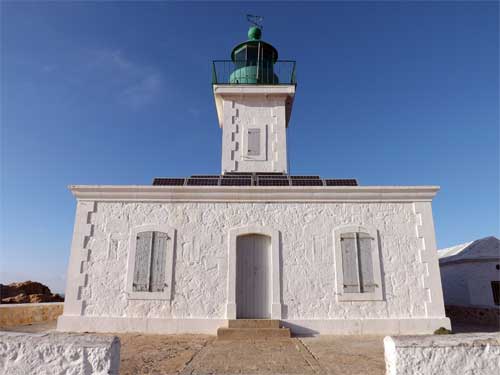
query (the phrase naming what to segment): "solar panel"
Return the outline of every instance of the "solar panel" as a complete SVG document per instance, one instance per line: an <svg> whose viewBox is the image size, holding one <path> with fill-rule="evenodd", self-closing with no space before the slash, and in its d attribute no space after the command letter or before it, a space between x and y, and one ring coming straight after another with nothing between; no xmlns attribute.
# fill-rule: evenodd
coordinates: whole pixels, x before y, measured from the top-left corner
<svg viewBox="0 0 500 375"><path fill-rule="evenodd" d="M288 179L261 179L259 178L257 182L258 182L258 186L289 186L289 182Z"/></svg>
<svg viewBox="0 0 500 375"><path fill-rule="evenodd" d="M260 179L288 179L288 176L286 175L258 175L257 178Z"/></svg>
<svg viewBox="0 0 500 375"><path fill-rule="evenodd" d="M292 180L301 180L299 179L307 180L311 180L316 179L316 180L320 179L320 176L290 176Z"/></svg>
<svg viewBox="0 0 500 375"><path fill-rule="evenodd" d="M204 178L202 179L206 178L213 179L213 178L217 179L221 176L217 175L193 175L191 176L189 177L191 178L198 179L200 178Z"/></svg>
<svg viewBox="0 0 500 375"><path fill-rule="evenodd" d="M183 178L154 178L153 183L153 185L162 186L180 186L184 185L185 179Z"/></svg>
<svg viewBox="0 0 500 375"><path fill-rule="evenodd" d="M219 179L220 178L189 178L187 181L187 185L194 186L214 186L218 185Z"/></svg>
<svg viewBox="0 0 500 375"><path fill-rule="evenodd" d="M271 176L288 176L287 174L280 172L256 172L255 175L258 176L264 176L262 175Z"/></svg>
<svg viewBox="0 0 500 375"><path fill-rule="evenodd" d="M260 172L256 173L248 172L229 172L222 175L194 175L188 178L154 178L152 184L158 186L181 186L185 185L194 186L289 186L358 186L357 179L322 179L318 176L292 176L282 173Z"/></svg>
<svg viewBox="0 0 500 375"><path fill-rule="evenodd" d="M357 180L355 179L325 179L326 186L358 186Z"/></svg>
<svg viewBox="0 0 500 375"><path fill-rule="evenodd" d="M320 179L293 179L291 180L292 186L323 186L323 181Z"/></svg>
<svg viewBox="0 0 500 375"><path fill-rule="evenodd" d="M221 185L224 186L251 186L252 184L252 179L250 178L246 179L238 178L231 178L229 179L222 179L221 181Z"/></svg>

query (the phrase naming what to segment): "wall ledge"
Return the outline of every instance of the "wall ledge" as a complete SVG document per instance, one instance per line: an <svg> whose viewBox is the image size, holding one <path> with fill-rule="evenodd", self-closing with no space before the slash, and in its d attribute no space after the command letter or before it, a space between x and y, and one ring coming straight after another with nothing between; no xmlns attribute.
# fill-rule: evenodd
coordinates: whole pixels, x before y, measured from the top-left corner
<svg viewBox="0 0 500 375"><path fill-rule="evenodd" d="M255 186L249 187L203 186L162 186L140 185L72 185L68 187L78 200L107 201L144 201L167 202L294 202L312 203L317 202L333 203L352 202L408 202L431 201L439 189L439 186L369 186L329 187L325 186L305 187L299 186L281 187L269 187Z"/></svg>

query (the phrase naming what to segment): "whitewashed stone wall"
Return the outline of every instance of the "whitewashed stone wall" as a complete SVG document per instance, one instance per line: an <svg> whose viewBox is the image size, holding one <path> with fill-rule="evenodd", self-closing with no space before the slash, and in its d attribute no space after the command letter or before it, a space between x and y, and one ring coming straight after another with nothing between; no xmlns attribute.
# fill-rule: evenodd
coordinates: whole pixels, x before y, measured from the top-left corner
<svg viewBox="0 0 500 375"><path fill-rule="evenodd" d="M286 129L289 120L295 89L293 85L255 87L250 86L236 88L216 85L214 89L220 125L223 131L222 144L222 173L229 172L287 172L287 154ZM261 134L260 149L260 154L251 156L247 152L247 134L249 129L259 129Z"/></svg>
<svg viewBox="0 0 500 375"><path fill-rule="evenodd" d="M118 375L120 359L120 343L118 337L56 333L35 334L6 332L0 332L0 374L18 375L59 374L90 375Z"/></svg>
<svg viewBox="0 0 500 375"><path fill-rule="evenodd" d="M491 375L500 373L500 333L476 333L470 334L419 336L385 337L384 345L387 375L427 375L431 374L450 375Z"/></svg>
<svg viewBox="0 0 500 375"><path fill-rule="evenodd" d="M90 317L186 318L224 319L227 299L228 235L230 229L246 225L268 226L281 232L283 319L369 319L444 318L442 300L431 300L428 282L429 266L422 259L422 239L418 229L422 224L420 214L414 203L203 203L79 202L79 206L85 206L83 217L89 235L84 236L82 271L77 285L68 284L67 297L75 289L81 303L81 311L68 313ZM374 226L380 233L384 300L365 302L337 302L335 294L335 274L332 231L335 227L349 224ZM177 230L174 264L174 283L171 301L129 300L125 289L129 234L133 227L145 224L165 224ZM441 294L439 283L431 293Z"/></svg>
<svg viewBox="0 0 500 375"><path fill-rule="evenodd" d="M467 261L460 263L450 263L441 265L441 273L444 297L446 305L472 306L481 307L496 307L493 296L491 285L491 281L500 279L500 272L496 269L496 265L500 263L500 260L494 261L483 260L478 262Z"/></svg>

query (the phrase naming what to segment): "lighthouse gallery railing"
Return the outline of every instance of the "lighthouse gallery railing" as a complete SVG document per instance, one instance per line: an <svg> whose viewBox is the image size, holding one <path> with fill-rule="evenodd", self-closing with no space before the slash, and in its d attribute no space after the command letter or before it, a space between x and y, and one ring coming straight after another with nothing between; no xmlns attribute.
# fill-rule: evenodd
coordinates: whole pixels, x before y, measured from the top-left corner
<svg viewBox="0 0 500 375"><path fill-rule="evenodd" d="M270 62L262 61L258 63L245 60L240 61L224 60L214 60L212 64L212 84L255 84L278 85L285 85L296 84L296 62L292 60L279 60L274 63Z"/></svg>

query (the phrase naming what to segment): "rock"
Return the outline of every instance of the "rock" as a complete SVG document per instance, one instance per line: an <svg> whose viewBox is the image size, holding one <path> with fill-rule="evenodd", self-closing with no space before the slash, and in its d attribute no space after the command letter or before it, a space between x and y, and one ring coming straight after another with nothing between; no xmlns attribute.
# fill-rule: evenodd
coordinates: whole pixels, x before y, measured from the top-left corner
<svg viewBox="0 0 500 375"><path fill-rule="evenodd" d="M0 284L0 299L2 304L25 303L57 302L63 302L64 298L57 294L53 294L48 287L40 283L31 281L24 281L26 282L13 283L6 285Z"/></svg>

